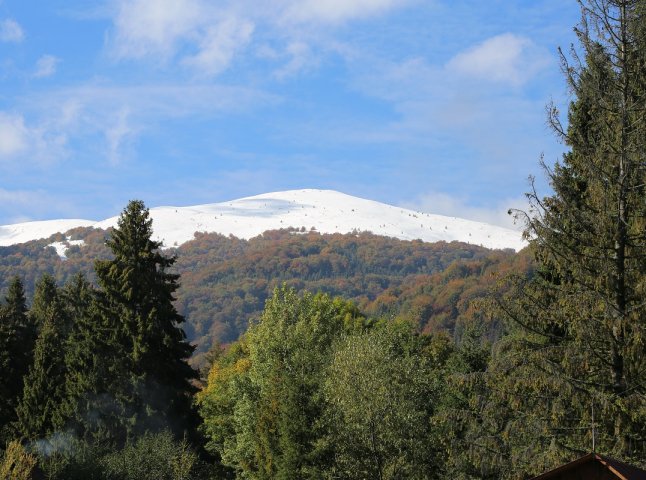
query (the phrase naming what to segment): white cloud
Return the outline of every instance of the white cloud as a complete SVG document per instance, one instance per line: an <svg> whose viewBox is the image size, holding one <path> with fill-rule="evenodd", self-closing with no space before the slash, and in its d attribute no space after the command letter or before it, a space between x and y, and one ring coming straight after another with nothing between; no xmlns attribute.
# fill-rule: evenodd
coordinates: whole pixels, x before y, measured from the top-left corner
<svg viewBox="0 0 646 480"><path fill-rule="evenodd" d="M467 219L500 226L517 230L522 230L524 226L514 220L513 216L508 214L510 209L529 210L527 199L523 197L511 198L500 201L491 206L474 206L465 198L453 196L445 193L433 192L422 195L411 202L403 203L402 207L434 214Z"/></svg>
<svg viewBox="0 0 646 480"><path fill-rule="evenodd" d="M233 8L197 0L116 0L113 35L110 39L110 47L117 58L129 58L133 59L152 58L164 63L175 60L205 76L215 76L228 68L236 53L244 49L251 39L254 29L254 22L243 16L238 15Z"/></svg>
<svg viewBox="0 0 646 480"><path fill-rule="evenodd" d="M189 56L184 59L184 63L195 68L200 72L207 75L217 75L228 67L232 60L235 53L244 48L250 41L254 28L254 24L249 21L231 17L224 20L217 25L208 28L202 37L199 42L199 51L196 55Z"/></svg>
<svg viewBox="0 0 646 480"><path fill-rule="evenodd" d="M67 142L67 137L64 131L57 127L55 123L50 120L26 123L24 114L0 112L0 161L25 161L44 164L60 158L64 155Z"/></svg>
<svg viewBox="0 0 646 480"><path fill-rule="evenodd" d="M52 55L42 55L38 60L36 64L36 68L33 76L37 78L49 77L55 73L60 59Z"/></svg>
<svg viewBox="0 0 646 480"><path fill-rule="evenodd" d="M5 214L9 214L9 216L4 216L6 224L22 223L34 220L54 211L62 215L71 215L78 210L78 205L61 197L60 192L54 194L50 194L42 190L11 190L0 187L0 215ZM30 212L31 215L27 215L23 212Z"/></svg>
<svg viewBox="0 0 646 480"><path fill-rule="evenodd" d="M5 19L0 22L0 41L7 42L21 42L24 38L24 33L21 27L15 20L11 19Z"/></svg>
<svg viewBox="0 0 646 480"><path fill-rule="evenodd" d="M528 95L528 87L509 88L509 84L478 81L442 64L433 64L424 58L416 57L397 62L373 62L357 61L353 81L354 88L365 95L382 99L392 104L399 117L381 128L354 128L358 130L372 132L374 141L402 141L426 144L429 152L440 151L460 150L470 157L487 159L476 166L481 181L503 183L503 175L511 175L524 182L526 172L532 171L539 153L555 143L544 121L544 98L533 98L534 94ZM553 59L541 57L542 61L553 62Z"/></svg>
<svg viewBox="0 0 646 480"><path fill-rule="evenodd" d="M195 29L203 20L202 4L196 0L117 0L115 4L114 26L115 30L112 46L117 57L124 58L140 58L151 55L166 59L175 54L179 42L184 39L196 35Z"/></svg>
<svg viewBox="0 0 646 480"><path fill-rule="evenodd" d="M468 77L511 85L521 85L548 64L547 55L537 49L530 39L509 33L505 33L488 39L481 43L463 52L459 53L448 62L447 69Z"/></svg>
<svg viewBox="0 0 646 480"><path fill-rule="evenodd" d="M307 70L318 64L318 58L312 51L311 47L307 43L300 41L295 41L288 44L285 50L286 55L290 57L285 65L276 70L274 74L276 78L283 79Z"/></svg>
<svg viewBox="0 0 646 480"><path fill-rule="evenodd" d="M336 23L354 19L383 13L393 8L401 6L405 1L400 0L299 0L295 1L291 1L285 11L285 17L291 21L304 22L313 22Z"/></svg>
<svg viewBox="0 0 646 480"><path fill-rule="evenodd" d="M112 0L112 14L113 28L108 38L108 46L116 59L141 59L148 58L165 63L175 61L204 75L215 76L228 68L237 56L242 53L254 40L256 30L262 31L261 38L266 41L267 36L277 43L270 48L277 52L276 61L283 61L285 57L289 58L288 63L278 69L276 76L280 78L296 73L317 64L310 51L306 52L303 47L311 47L303 38L315 36L314 29L383 13L406 4L411 0L271 0L263 3L252 0ZM319 39L322 45L327 45L327 40Z"/></svg>
<svg viewBox="0 0 646 480"><path fill-rule="evenodd" d="M40 161L59 161L66 157L68 144L81 140L93 145L96 157L102 157L107 164L116 165L128 157L129 149L144 133L155 128L166 120L196 116L215 116L225 112L234 114L254 107L277 102L278 98L253 89L212 85L141 85L134 87L114 87L102 85L88 85L80 87L52 90L26 98L19 104L26 117L34 119L32 128L26 127L22 116L12 116L0 113L0 161L3 156Z"/></svg>
<svg viewBox="0 0 646 480"><path fill-rule="evenodd" d="M252 106L275 102L278 98L250 88L215 85L183 84L169 84L165 85L145 84L134 86L113 86L97 84L89 84L82 86L51 90L44 94L31 96L21 103L23 108L39 113L46 114L58 124L72 125L80 121L94 121L109 112L121 111L126 107L129 119L142 118L151 119L180 118L193 115L216 115L224 112L233 113L243 111ZM114 116L106 117L113 123Z"/></svg>
<svg viewBox="0 0 646 480"><path fill-rule="evenodd" d="M129 123L130 112L128 107L122 107L111 122L110 126L105 131L105 135L107 143L107 157L110 164L115 165L119 164L122 158L124 147L134 138L136 131Z"/></svg>
<svg viewBox="0 0 646 480"><path fill-rule="evenodd" d="M18 205L32 203L40 196L36 192L21 190L8 190L0 187L0 203L5 204L14 204ZM29 221L23 218L22 221Z"/></svg>
<svg viewBox="0 0 646 480"><path fill-rule="evenodd" d="M12 157L26 150L28 145L28 141L29 133L22 116L0 112L0 161L4 158Z"/></svg>

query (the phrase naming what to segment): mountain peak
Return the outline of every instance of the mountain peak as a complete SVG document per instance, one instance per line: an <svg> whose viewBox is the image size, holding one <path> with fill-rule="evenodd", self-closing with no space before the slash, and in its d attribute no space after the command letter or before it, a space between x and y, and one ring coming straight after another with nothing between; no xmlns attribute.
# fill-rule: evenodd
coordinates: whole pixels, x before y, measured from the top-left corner
<svg viewBox="0 0 646 480"><path fill-rule="evenodd" d="M398 238L404 240L420 240L428 242L445 241L459 241L491 248L511 248L517 251L525 246L520 232L479 222L415 211L353 196L332 190L303 189L268 193L224 202L184 207L166 206L150 208L155 239L163 242L165 247L178 246L194 238L194 232L215 232L247 239L261 234L266 231L289 227L298 229L313 230L323 233L349 233L355 231L369 231L375 234ZM79 226L105 229L116 225L117 216L98 222L83 220L55 220L0 226L0 247L47 237Z"/></svg>

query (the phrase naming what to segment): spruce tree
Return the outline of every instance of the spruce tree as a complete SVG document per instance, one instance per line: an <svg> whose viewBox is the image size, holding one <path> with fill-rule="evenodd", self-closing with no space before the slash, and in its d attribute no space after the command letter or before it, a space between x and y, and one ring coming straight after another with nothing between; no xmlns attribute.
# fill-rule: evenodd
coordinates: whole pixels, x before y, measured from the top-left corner
<svg viewBox="0 0 646 480"><path fill-rule="evenodd" d="M0 441L7 441L6 427L13 418L13 409L12 405L14 398L11 391L12 378L15 374L12 370L12 359L8 349L12 339L15 335L15 332L8 321L4 308L0 307L0 371L4 372L0 379Z"/></svg>
<svg viewBox="0 0 646 480"><path fill-rule="evenodd" d="M2 374L0 378L0 441L9 440L8 426L16 419L15 409L23 391L23 380L28 370L32 357L35 332L27 316L26 302L22 280L18 277L14 277L10 284L5 300L5 304L0 307L0 370Z"/></svg>
<svg viewBox="0 0 646 480"><path fill-rule="evenodd" d="M29 316L32 324L34 324L37 331L43 326L47 315L47 311L53 302L58 299L58 294L59 294L55 279L50 274L44 273L36 284L32 304L29 310Z"/></svg>
<svg viewBox="0 0 646 480"><path fill-rule="evenodd" d="M77 274L65 287L62 292L67 306L68 314L75 320L65 344L65 373L64 398L59 409L67 431L73 431L77 436L93 443L109 442L114 439L114 433L122 427L124 411L118 397L114 395L127 380L127 373L123 360L124 352L122 347L117 341L117 329L112 325L106 323L97 306L97 292L82 274Z"/></svg>
<svg viewBox="0 0 646 480"><path fill-rule="evenodd" d="M124 210L106 243L114 255L112 260L96 261L95 268L102 294L101 311L107 325L114 327L126 363L127 385L121 385L115 394L123 404L129 419L127 435L135 435L144 431L169 428L179 434L194 427L192 396L197 389L190 382L198 377L197 372L186 363L194 348L187 341L181 326L185 319L174 308L174 293L178 287L178 275L167 272L176 259L160 254L161 243L152 240L152 221L143 201L131 201Z"/></svg>
<svg viewBox="0 0 646 480"><path fill-rule="evenodd" d="M534 209L527 218L527 235L538 263L538 273L529 281L519 281L513 295L500 301L503 312L518 328L499 345L495 361L499 393L508 398L518 420L510 431L512 461L521 464L536 458L541 464L518 466L531 473L592 449L592 409L596 409L595 442L598 451L643 464L646 454L646 305L644 298L646 291L646 171L643 164L646 157L646 2L642 0L582 0L583 20L576 32L580 41L580 53L573 48L571 61L563 56L564 71L575 98L570 105L567 128L561 125L556 108L550 108L551 124L569 149L560 162L547 171L554 193L542 199L535 191L528 195Z"/></svg>
<svg viewBox="0 0 646 480"><path fill-rule="evenodd" d="M30 316L42 326L35 345L33 362L24 381L23 393L17 408L17 418L16 430L23 437L30 439L42 438L51 434L64 425L64 420L60 415L60 405L62 401L65 378L64 345L69 320L52 276L44 275L36 286L34 301L35 310L30 311Z"/></svg>

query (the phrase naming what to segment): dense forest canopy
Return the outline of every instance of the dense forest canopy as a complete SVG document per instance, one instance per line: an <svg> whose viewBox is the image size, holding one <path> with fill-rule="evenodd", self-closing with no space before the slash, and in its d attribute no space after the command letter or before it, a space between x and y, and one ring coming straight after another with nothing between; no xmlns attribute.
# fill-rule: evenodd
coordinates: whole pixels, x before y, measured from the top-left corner
<svg viewBox="0 0 646 480"><path fill-rule="evenodd" d="M440 242L433 244L382 237L367 233L322 235L317 232L272 231L248 241L216 234L196 234L196 238L177 249L164 250L178 258L170 270L181 275L176 306L187 321L184 327L190 340L197 343L199 352L205 352L214 341L227 343L236 339L246 330L250 320L259 318L265 302L275 287L285 283L296 288L342 296L353 301L367 314L390 317L407 316L426 331L441 329L451 330L474 313L471 302L483 296L498 274L513 269L524 273L531 269L530 257L523 254L519 256L510 251L492 251L468 244ZM60 258L50 243L66 238L59 234L47 239L9 247L0 247L0 292L6 290L13 273L24 279L27 296L31 298L36 279L43 273L50 273L62 284L81 271L96 282L92 265L95 259L110 258L110 253L105 245L106 231L80 228L67 233L70 238L84 240L84 246L74 245L67 250L65 259Z"/></svg>

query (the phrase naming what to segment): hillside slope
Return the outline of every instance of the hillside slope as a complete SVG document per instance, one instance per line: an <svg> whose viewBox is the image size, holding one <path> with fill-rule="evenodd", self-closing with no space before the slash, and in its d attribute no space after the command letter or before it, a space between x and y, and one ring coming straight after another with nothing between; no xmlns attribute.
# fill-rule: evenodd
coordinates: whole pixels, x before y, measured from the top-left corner
<svg viewBox="0 0 646 480"><path fill-rule="evenodd" d="M260 313L273 289L284 282L298 289L321 291L353 300L366 313L385 317L406 316L426 330L445 329L451 331L477 314L472 302L485 296L497 273L512 269L522 271L529 269L528 255L507 250L494 251L462 243L407 241L367 234L323 234L290 230L268 232L248 240L216 234L199 234L192 240L166 253L178 256L174 271L181 275L177 301L178 310L187 317L186 332L203 353L214 341L227 342L235 340ZM106 231L89 228L79 228L68 232L67 237L57 234L46 239L0 248L0 295L5 293L12 276L17 274L23 278L29 297L38 277L47 271L62 284L75 273L82 270L94 281L93 266L95 259L108 258L110 254L105 245ZM55 249L61 245L68 245L63 259Z"/></svg>

